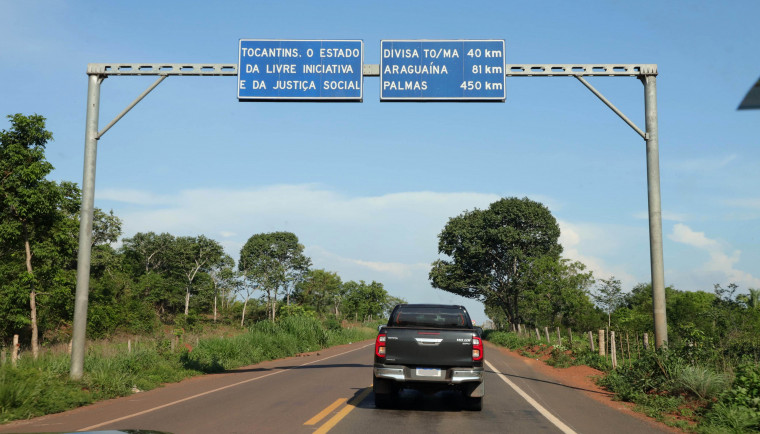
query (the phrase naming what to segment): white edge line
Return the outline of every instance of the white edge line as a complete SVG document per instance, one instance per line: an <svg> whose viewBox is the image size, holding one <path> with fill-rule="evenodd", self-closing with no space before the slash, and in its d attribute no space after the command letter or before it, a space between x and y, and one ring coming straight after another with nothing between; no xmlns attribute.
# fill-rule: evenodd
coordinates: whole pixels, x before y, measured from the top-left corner
<svg viewBox="0 0 760 434"><path fill-rule="evenodd" d="M125 416L82 428L76 431L89 431L110 424L145 414L190 400L213 393L271 376L283 373L304 366L330 359L342 355L363 349L373 345L374 343L351 350L309 362L287 369L267 374L228 385L204 392L162 405Z"/></svg>
<svg viewBox="0 0 760 434"><path fill-rule="evenodd" d="M489 362L485 361L486 365L495 373L508 385L531 405L548 420L564 433L569 434L578 434L565 424L520 388L499 371Z"/></svg>

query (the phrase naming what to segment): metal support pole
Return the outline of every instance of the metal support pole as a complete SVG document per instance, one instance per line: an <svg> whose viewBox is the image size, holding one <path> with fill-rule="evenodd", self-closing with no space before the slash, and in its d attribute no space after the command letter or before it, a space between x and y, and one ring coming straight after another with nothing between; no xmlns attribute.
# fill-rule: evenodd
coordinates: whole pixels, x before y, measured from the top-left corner
<svg viewBox="0 0 760 434"><path fill-rule="evenodd" d="M666 311L664 281L664 272L660 186L657 106L656 87L656 75L644 75L642 79L645 89L645 117L647 137L646 142L647 173L649 220L651 273L653 300L653 310L656 348L660 348L667 343L667 334Z"/></svg>
<svg viewBox="0 0 760 434"><path fill-rule="evenodd" d="M91 255L96 163L100 89L103 77L95 75L89 75L86 121L82 197L80 221L79 246L77 268L77 278L71 356L70 377L75 380L82 379L85 348Z"/></svg>

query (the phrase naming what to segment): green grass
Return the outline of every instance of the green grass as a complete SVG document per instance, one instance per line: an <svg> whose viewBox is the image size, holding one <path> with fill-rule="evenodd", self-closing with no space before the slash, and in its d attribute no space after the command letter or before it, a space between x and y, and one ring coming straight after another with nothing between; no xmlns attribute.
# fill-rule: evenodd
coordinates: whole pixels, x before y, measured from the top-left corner
<svg viewBox="0 0 760 434"><path fill-rule="evenodd" d="M16 368L8 363L0 368L0 423L60 412L104 399L130 395L134 389L145 391L195 375L232 369L264 361L291 356L300 353L372 338L377 334L373 329L361 327L346 329L332 327L328 330L315 318L291 316L276 322L266 321L257 323L246 332L236 336L201 339L190 351L181 344L172 352L170 340L142 341L129 353L124 344L99 344L88 347L84 365L85 376L79 381L69 380L69 354L43 354L36 360L22 358Z"/></svg>

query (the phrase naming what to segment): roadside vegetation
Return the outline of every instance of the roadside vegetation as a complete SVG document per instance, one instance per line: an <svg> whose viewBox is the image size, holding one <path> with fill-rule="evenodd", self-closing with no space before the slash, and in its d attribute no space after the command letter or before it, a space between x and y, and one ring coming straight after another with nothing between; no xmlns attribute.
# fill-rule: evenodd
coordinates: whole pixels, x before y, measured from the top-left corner
<svg viewBox="0 0 760 434"><path fill-rule="evenodd" d="M9 362L0 367L0 423L60 412L101 400L129 395L149 390L196 375L224 371L269 360L287 357L328 347L373 338L377 332L375 328L359 325L343 327L338 323L323 322L312 316L297 315L283 317L275 322L268 320L259 321L244 331L231 336L199 337L176 335L174 339L166 338L151 339L146 337L136 340L115 342L99 341L88 346L85 362L84 377L79 381L69 380L69 356L66 351L44 352L37 358L22 357L15 368Z"/></svg>
<svg viewBox="0 0 760 434"><path fill-rule="evenodd" d="M111 211L94 210L92 256L87 324L88 345L82 381L69 381L70 357L67 350L71 337L76 276L81 190L75 182L48 180L53 168L44 155L53 138L41 115L8 115L8 130L0 130L0 422L56 412L104 399L150 389L197 374L219 371L373 337L376 329L350 325L375 322L402 300L389 294L381 282L343 281L336 272L315 268L296 235L290 232L252 233L235 259L224 250L220 242L202 234L185 235L146 231L124 236L121 219Z"/></svg>
<svg viewBox="0 0 760 434"><path fill-rule="evenodd" d="M649 286L643 285L621 298L619 305L611 312L599 307L597 321L588 324L579 330L592 330L593 350L587 332L578 333L579 328L572 328L575 334L572 343L568 339L571 331L560 322L552 324L549 342L545 339L544 327L522 324L519 332L503 330L487 330L485 340L512 349L527 357L540 359L555 367L564 368L576 365L586 365L602 371L596 383L615 394L615 399L635 404L635 409L655 419L690 432L719 433L760 432L760 311L745 295L734 296L735 287L725 289L716 284L713 293L699 292L683 292L668 288L669 342L667 347L657 350L644 347L643 335L652 331L651 316L645 315L646 309L651 309L651 301L642 295L651 293ZM617 331L615 340L616 364L613 368L609 330ZM598 330L606 337L604 356L599 355ZM563 333L561 344L554 332L558 326ZM630 318L638 318L642 322L632 322ZM534 331L540 328L539 339Z"/></svg>
<svg viewBox="0 0 760 434"><path fill-rule="evenodd" d="M711 432L758 432L760 428L760 290L751 288L741 294L737 285L696 288L686 291L666 287L668 347L654 351L651 284L639 284L626 293L614 276L595 279L582 263L564 258L559 240L560 228L547 207L528 198L502 198L485 209L476 209L451 218L439 234L439 251L443 257L431 264L430 279L434 287L483 302L493 330L487 332L486 339L559 367L581 364L591 366L603 372L598 382L620 399L634 403L636 408L650 416L690 431ZM600 330L604 338L604 356L600 356L597 348L591 348L588 331L596 340ZM645 334L652 338L652 345L645 350L643 339Z"/></svg>

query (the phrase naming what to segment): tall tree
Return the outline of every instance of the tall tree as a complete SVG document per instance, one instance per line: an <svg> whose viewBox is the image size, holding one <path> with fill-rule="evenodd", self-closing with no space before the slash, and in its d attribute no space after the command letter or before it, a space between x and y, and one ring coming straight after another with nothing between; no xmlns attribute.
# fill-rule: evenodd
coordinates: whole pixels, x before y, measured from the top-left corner
<svg viewBox="0 0 760 434"><path fill-rule="evenodd" d="M491 204L488 209L467 211L457 217L451 218L440 234L438 250L449 258L435 261L429 275L433 287L501 307L511 324L520 322L519 300L524 288L520 278L525 266L535 259L544 256L558 259L562 249L558 242L560 230L555 219L544 205L526 198L505 198Z"/></svg>
<svg viewBox="0 0 760 434"><path fill-rule="evenodd" d="M234 260L228 254L223 254L218 260L210 264L208 272L210 278L213 284L214 295L213 310L213 321L217 322L217 301L221 295L223 302L228 301L236 291L239 281L238 276L234 268Z"/></svg>
<svg viewBox="0 0 760 434"><path fill-rule="evenodd" d="M45 238L45 233L51 229L60 215L57 211L57 207L61 200L61 191L55 182L46 180L46 176L52 171L53 167L45 158L45 147L52 138L52 133L45 129L45 118L39 115L25 116L21 114L8 115L11 126L10 130L0 130L0 243L13 246L12 250L22 249L26 273L20 284L27 291L30 311L31 345L33 356L37 357L39 349L38 341L39 337L37 313L37 305L38 281L34 272L36 250L33 244L36 239Z"/></svg>
<svg viewBox="0 0 760 434"><path fill-rule="evenodd" d="M389 296L381 283L373 281L369 284L362 281L358 282L350 281L343 285L345 291L344 308L344 315L348 317L354 317L362 321L368 317L379 318L387 311Z"/></svg>
<svg viewBox="0 0 760 434"><path fill-rule="evenodd" d="M747 294L741 294L736 296L736 300L742 303L750 309L760 309L760 289L750 288L748 289L749 293Z"/></svg>
<svg viewBox="0 0 760 434"><path fill-rule="evenodd" d="M608 315L608 329L611 327L611 316L612 312L623 304L624 300L624 296L622 292L621 281L612 276L608 279L599 279L600 284L596 287L592 296L594 300Z"/></svg>
<svg viewBox="0 0 760 434"><path fill-rule="evenodd" d="M189 304L195 278L200 271L206 271L210 269L212 265L220 260L224 254L222 246L216 241L202 235L195 237L178 237L175 242L174 250L175 254L176 266L182 274L185 280L185 294L184 315L187 317L189 313Z"/></svg>
<svg viewBox="0 0 760 434"><path fill-rule="evenodd" d="M158 317L170 317L176 314L184 304L184 296L182 274L177 272L174 266L177 258L174 254L175 238L172 234L165 233L157 234L153 232L137 233L133 237L124 239L121 251L124 256L124 260L134 279L139 292L146 302L152 303Z"/></svg>
<svg viewBox="0 0 760 434"><path fill-rule="evenodd" d="M274 320L276 316L277 295L281 288L288 297L291 289L304 274L311 264L311 260L303 254L304 246L299 243L296 235L289 232L275 232L271 233L258 234L251 236L241 250L238 266L240 270L253 287L265 290L269 312L269 318Z"/></svg>
<svg viewBox="0 0 760 434"><path fill-rule="evenodd" d="M588 292L594 281L591 272L585 272L585 266L579 262L574 262L564 258L557 260L552 257L543 256L526 265L522 277L522 284L525 289L520 302L522 311L526 319L535 326L542 325L580 327L588 326L588 318L597 315Z"/></svg>
<svg viewBox="0 0 760 434"><path fill-rule="evenodd" d="M318 315L324 315L330 312L334 305L334 299L340 296L342 285L341 277L337 273L327 271L323 269L308 270L302 282L297 284L294 296L298 303L313 307Z"/></svg>

